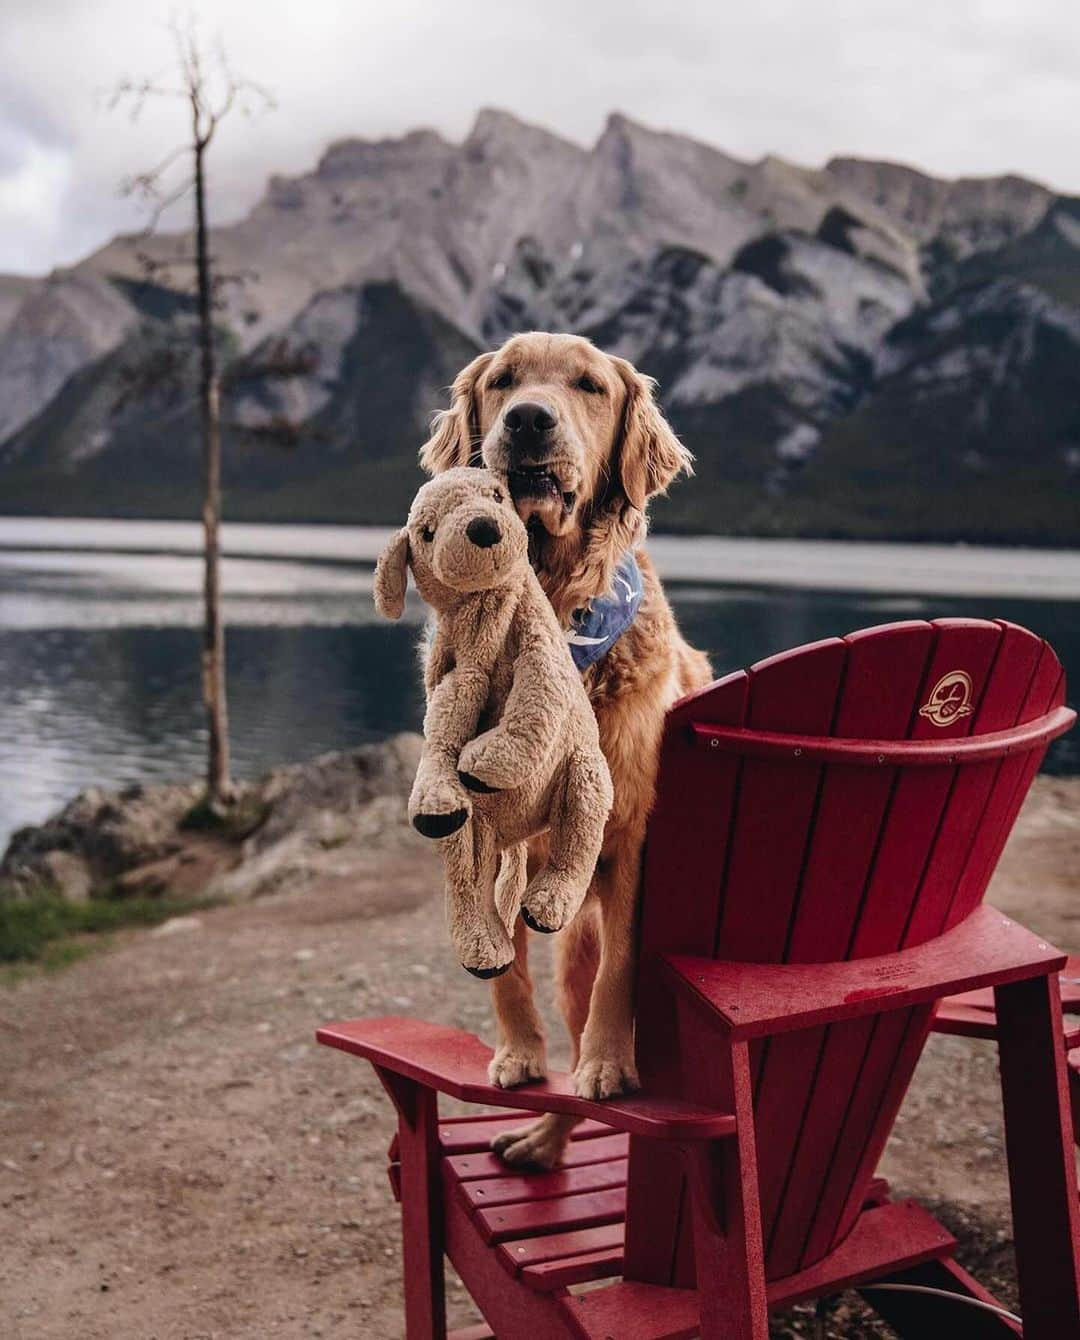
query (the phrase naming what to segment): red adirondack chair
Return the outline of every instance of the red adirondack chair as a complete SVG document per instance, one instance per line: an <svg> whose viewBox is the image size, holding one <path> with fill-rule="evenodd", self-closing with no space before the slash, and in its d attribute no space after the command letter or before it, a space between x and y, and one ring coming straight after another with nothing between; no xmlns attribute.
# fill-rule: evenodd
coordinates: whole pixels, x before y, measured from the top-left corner
<svg viewBox="0 0 1080 1340"><path fill-rule="evenodd" d="M507 1092L486 1083L489 1049L468 1033L402 1018L350 1021L319 1029L319 1041L371 1060L399 1112L390 1176L402 1202L407 1340L446 1336L441 1257L445 1250L488 1323L455 1333L459 1340L564 1338L765 1340L768 1309L854 1287L904 1336L988 1340L1021 1333L953 1259L953 1237L915 1202L892 1202L874 1171L942 997L990 987L994 993L1020 1292L1026 1340L1080 1336L1080 1222L1067 1114L1064 1041L1057 978L1066 957L982 902L988 880L1049 741L1072 725L1059 661L1043 640L1009 623L954 619L895 624L817 643L767 660L674 705L668 717L646 855L638 975L637 1042L643 1094L600 1104L575 1098L568 1075ZM585 1117L559 1171L532 1175L508 1170L486 1148L492 1133L521 1120L520 1110L570 1112ZM500 1109L474 1118L439 1121L437 1093ZM570 1286L617 1277L619 1281L575 1293Z"/></svg>

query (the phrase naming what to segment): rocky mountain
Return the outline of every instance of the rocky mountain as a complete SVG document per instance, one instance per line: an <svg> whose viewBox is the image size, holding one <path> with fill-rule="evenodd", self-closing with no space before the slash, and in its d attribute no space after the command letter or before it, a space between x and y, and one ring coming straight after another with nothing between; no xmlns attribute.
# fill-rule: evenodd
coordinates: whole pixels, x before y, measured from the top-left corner
<svg viewBox="0 0 1080 1340"><path fill-rule="evenodd" d="M528 327L578 330L658 377L666 410L698 458L698 478L656 508L657 525L707 530L1080 543L1080 203L1017 177L946 182L898 165L839 158L814 171L770 157L750 164L682 136L655 132L615 115L589 150L498 112L483 111L461 145L422 130L393 141L335 143L307 176L274 179L247 218L215 232L228 429L226 479L228 513L252 518L392 521L418 483L414 452L455 371L476 352ZM186 235L118 238L74 268L35 282L0 280L0 504L6 511L175 515L195 510L197 481Z"/></svg>

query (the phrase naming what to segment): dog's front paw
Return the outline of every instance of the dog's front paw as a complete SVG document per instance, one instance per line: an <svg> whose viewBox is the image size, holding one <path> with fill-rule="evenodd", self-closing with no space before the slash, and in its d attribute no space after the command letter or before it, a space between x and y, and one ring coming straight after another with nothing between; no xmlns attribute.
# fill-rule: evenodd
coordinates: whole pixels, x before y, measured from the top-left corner
<svg viewBox="0 0 1080 1340"><path fill-rule="evenodd" d="M489 1065L488 1073L491 1083L503 1088L511 1088L545 1078L546 1072L546 1059L542 1048L533 1049L525 1045L510 1045L498 1047Z"/></svg>
<svg viewBox="0 0 1080 1340"><path fill-rule="evenodd" d="M463 783L471 790L476 789L476 782L487 792L506 790L519 786L523 780L520 760L516 759L511 743L505 733L497 727L483 733L467 743L462 750L458 762L459 775L469 778L471 783Z"/></svg>
<svg viewBox="0 0 1080 1340"><path fill-rule="evenodd" d="M530 882L522 898L521 915L530 928L545 933L551 933L560 930L570 922L581 906L588 888L577 883L565 874L545 867Z"/></svg>
<svg viewBox="0 0 1080 1340"><path fill-rule="evenodd" d="M640 1088L640 1081L632 1059L601 1055L593 1057L583 1057L574 1072L575 1091L577 1096L592 1100L601 1100L636 1091Z"/></svg>

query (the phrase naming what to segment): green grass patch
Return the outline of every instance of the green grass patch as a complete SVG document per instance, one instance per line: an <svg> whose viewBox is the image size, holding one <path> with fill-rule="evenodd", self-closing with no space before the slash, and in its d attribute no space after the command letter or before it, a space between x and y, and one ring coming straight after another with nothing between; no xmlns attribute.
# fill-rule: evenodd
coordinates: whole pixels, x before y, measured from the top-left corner
<svg viewBox="0 0 1080 1340"><path fill-rule="evenodd" d="M87 953L111 932L132 925L151 926L159 924L174 916L213 906L217 900L169 897L95 897L83 902L68 902L54 892L44 891L27 897L0 896L0 963L10 964L32 962L48 968L62 967Z"/></svg>

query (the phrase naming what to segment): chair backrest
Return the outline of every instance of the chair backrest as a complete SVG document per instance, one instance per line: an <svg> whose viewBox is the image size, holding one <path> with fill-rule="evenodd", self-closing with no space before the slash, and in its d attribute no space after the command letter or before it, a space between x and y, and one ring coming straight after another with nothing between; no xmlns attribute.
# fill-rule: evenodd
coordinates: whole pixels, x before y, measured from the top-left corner
<svg viewBox="0 0 1080 1340"><path fill-rule="evenodd" d="M673 1051L673 1008L647 966L658 952L762 962L838 961L897 951L939 936L977 908L1052 734L1054 710L1064 702L1064 675L1053 649L1029 631L1001 621L945 619L886 625L809 645L766 660L674 705L666 724L657 794L646 845L638 1016L638 1058L645 1086L674 1092L681 1084L682 1060ZM931 1005L784 1035L757 1044L751 1055L767 1277L780 1278L821 1259L852 1229L930 1027ZM694 1277L688 1215L676 1166L652 1166L647 1198L635 1197L632 1165L628 1246L642 1240L632 1206L648 1202L650 1240L666 1241L671 1283L687 1284ZM664 1275L663 1262L651 1261L647 1274Z"/></svg>

